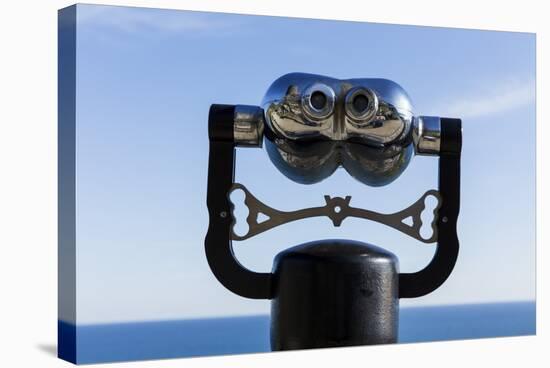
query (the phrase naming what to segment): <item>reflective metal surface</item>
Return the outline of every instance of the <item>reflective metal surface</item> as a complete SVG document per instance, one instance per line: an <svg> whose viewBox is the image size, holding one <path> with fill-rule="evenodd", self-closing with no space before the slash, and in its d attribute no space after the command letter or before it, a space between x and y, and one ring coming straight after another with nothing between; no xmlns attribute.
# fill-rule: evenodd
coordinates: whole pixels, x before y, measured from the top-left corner
<svg viewBox="0 0 550 368"><path fill-rule="evenodd" d="M264 120L263 111L260 107L244 105L236 105L234 115L234 126L233 130L234 140L237 146L250 147L261 147L263 142Z"/></svg>
<svg viewBox="0 0 550 368"><path fill-rule="evenodd" d="M412 105L405 91L394 82L383 79L355 79L341 80L313 74L291 73L276 80L269 88L262 102L265 115L266 131L266 147L271 160L284 175L297 182L307 184L318 182L331 175L337 167L342 166L354 177L367 185L376 186L386 185L397 178L407 166L413 152L412 141Z"/></svg>
<svg viewBox="0 0 550 368"><path fill-rule="evenodd" d="M439 117L424 116L414 117L413 126L413 137L417 154L422 155L438 155L440 151L441 133L441 122Z"/></svg>

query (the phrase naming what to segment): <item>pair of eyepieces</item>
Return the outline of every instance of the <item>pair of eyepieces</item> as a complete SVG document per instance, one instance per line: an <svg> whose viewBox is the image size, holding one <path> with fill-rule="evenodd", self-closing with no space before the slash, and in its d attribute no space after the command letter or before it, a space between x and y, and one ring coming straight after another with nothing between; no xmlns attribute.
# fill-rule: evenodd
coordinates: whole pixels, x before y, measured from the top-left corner
<svg viewBox="0 0 550 368"><path fill-rule="evenodd" d="M378 99L376 95L372 90L362 87L354 87L347 92L344 103L346 115L356 123L368 123L376 114L378 110ZM328 118L334 111L336 97L334 91L327 85L318 83L311 86L305 90L302 96L302 106L305 113L311 118L315 120L322 120Z"/></svg>

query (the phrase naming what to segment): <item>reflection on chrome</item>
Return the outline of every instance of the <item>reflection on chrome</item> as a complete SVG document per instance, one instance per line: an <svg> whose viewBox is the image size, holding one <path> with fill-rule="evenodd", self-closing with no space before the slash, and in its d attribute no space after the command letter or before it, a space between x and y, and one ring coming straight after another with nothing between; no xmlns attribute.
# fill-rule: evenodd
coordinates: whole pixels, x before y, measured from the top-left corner
<svg viewBox="0 0 550 368"><path fill-rule="evenodd" d="M319 182L331 175L340 165L352 176L363 183L372 186L382 186L388 184L397 178L406 168L413 154L413 145L402 147L391 147L384 149L379 149L348 141L326 141L303 143L278 139L272 140L268 138L266 142L266 149L271 160L280 172L293 181L304 184L311 184Z"/></svg>
<svg viewBox="0 0 550 368"><path fill-rule="evenodd" d="M421 155L436 155L440 153L441 129L440 117L426 116L414 117L413 128L413 138L416 150L416 154Z"/></svg>
<svg viewBox="0 0 550 368"><path fill-rule="evenodd" d="M263 111L260 107L245 105L236 105L234 113L234 128L233 135L236 145L242 147L261 147L263 142L264 124Z"/></svg>

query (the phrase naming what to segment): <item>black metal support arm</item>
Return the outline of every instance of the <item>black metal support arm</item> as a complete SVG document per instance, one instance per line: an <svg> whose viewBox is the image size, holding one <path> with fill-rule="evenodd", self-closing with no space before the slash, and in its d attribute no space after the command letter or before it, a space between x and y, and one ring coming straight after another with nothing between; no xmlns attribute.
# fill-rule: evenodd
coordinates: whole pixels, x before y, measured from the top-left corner
<svg viewBox="0 0 550 368"><path fill-rule="evenodd" d="M462 138L461 119L441 118L441 142L439 162L439 190L442 201L437 221L438 233L438 240L435 254L431 262L423 269L414 273L404 273L399 275L399 298L410 298L419 297L430 293L443 284L452 272L458 256L459 244L457 233L457 223L460 201L460 165Z"/></svg>
<svg viewBox="0 0 550 368"><path fill-rule="evenodd" d="M210 268L218 280L229 290L243 297L258 299L271 299L271 293L272 273L259 273L248 270L237 261L233 253L230 231L232 223L231 206L229 193L234 181L235 146L233 136L234 106L224 105L212 105L209 114L209 134L210 144L207 195L207 204L209 212L209 227L205 242L206 254Z"/></svg>

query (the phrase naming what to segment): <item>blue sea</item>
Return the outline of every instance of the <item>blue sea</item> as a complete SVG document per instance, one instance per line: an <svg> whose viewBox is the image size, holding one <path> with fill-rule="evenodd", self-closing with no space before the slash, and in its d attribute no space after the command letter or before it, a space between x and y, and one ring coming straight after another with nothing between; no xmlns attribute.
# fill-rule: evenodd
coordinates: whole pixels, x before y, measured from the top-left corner
<svg viewBox="0 0 550 368"><path fill-rule="evenodd" d="M136 360L158 359L199 356L264 352L270 351L269 338L269 315L255 316L164 321L89 325L77 325L76 330L76 359L79 364ZM518 302L512 303L418 307L400 308L399 343L403 343L526 335L536 334L535 302ZM72 330L73 335L75 327L64 322L60 322L60 331ZM59 346L60 351L67 347Z"/></svg>

